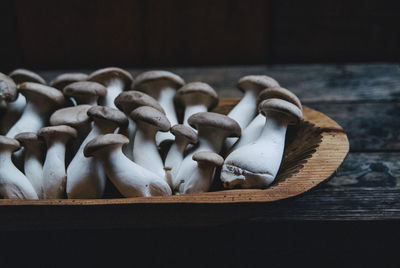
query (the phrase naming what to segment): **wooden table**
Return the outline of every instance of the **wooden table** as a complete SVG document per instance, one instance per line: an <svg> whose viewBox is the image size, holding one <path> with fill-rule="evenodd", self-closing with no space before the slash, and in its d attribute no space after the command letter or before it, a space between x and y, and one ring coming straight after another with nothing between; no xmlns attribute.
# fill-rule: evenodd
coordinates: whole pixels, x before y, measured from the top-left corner
<svg viewBox="0 0 400 268"><path fill-rule="evenodd" d="M217 205L214 216L208 217L206 224L202 219L211 209L207 206L198 205L193 209L197 214L184 215L185 205L175 207L174 212L179 220L153 226L143 226L139 229L130 229L129 219L133 216L118 217L111 211L118 212L116 208L108 209L109 213L103 215L95 207L90 215L82 215L81 221L68 222L68 213L84 213L78 209L74 212L68 211L72 208L63 208L66 216L56 219L61 229L115 228L106 230L74 231L58 231L64 238L77 237L99 240L99 234L108 242L116 242L119 236L142 242L139 251L146 256L146 247L161 251L167 247L195 258L196 250L202 250L207 258L215 258L225 264L250 264L265 257L271 263L277 266L291 263L291 257L297 257L298 263L310 264L311 259L316 263L323 261L333 266L340 266L345 263L370 265L377 263L383 267L392 263L395 258L394 248L386 247L388 243L400 241L400 194L400 69L398 64L316 65L239 66L235 67L179 68L169 69L184 77L186 81L205 81L218 91L220 97L240 97L241 93L235 87L238 78L250 74L267 74L277 79L282 85L297 94L304 104L326 114L343 126L350 140L350 152L342 165L331 179L317 188L301 196L280 202L238 205ZM44 222L40 224L35 222L31 228L44 230L28 233L34 239L49 233L45 229L51 227ZM95 215L99 223L94 226L88 225L86 219ZM48 80L55 76L59 71L40 72ZM22 222L6 229L26 228L26 222ZM156 239L163 242L154 246L148 239ZM15 208L15 213L7 217L18 217L19 210ZM169 243L175 239L181 239L179 245ZM144 70L130 70L134 76ZM136 219L141 213L145 213L146 207L142 207ZM241 259L240 254L254 257ZM129 206L119 212L129 212ZM2 233L10 238L14 233ZM228 214L235 215L232 219L226 218ZM41 212L32 208L32 214ZM220 254L227 254L230 258L225 258ZM160 254L165 257L170 256L166 253ZM4 220L0 225L6 227ZM357 261L353 257L363 258Z"/></svg>

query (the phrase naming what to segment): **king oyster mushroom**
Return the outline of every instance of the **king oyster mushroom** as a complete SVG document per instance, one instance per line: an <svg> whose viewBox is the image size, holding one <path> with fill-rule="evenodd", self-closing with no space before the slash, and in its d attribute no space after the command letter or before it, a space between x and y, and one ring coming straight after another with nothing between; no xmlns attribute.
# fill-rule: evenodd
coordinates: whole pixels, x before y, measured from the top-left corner
<svg viewBox="0 0 400 268"><path fill-rule="evenodd" d="M116 106L128 116L129 123L127 129L124 130L120 129L120 134L125 134L129 139L129 143L123 146L122 149L124 153L129 159L133 160L133 147L134 139L137 127L135 122L129 117L130 113L137 108L143 106L149 106L154 108L165 114L164 110L156 100L152 97L143 92L131 90L132 91L127 91L120 93L114 102Z"/></svg>
<svg viewBox="0 0 400 268"><path fill-rule="evenodd" d="M88 157L94 156L102 165L107 175L123 196L128 197L137 197L160 196L171 195L171 190L168 184L162 178L150 171L133 162L124 155L122 151L122 145L129 142L128 138L120 134L108 134L98 136L87 144L84 151L85 156Z"/></svg>
<svg viewBox="0 0 400 268"><path fill-rule="evenodd" d="M7 108L6 112L4 116L4 120L1 121L0 126L0 133L4 134L8 132L8 131L15 123L19 119L25 108L26 104L26 100L24 96L17 91L17 98L12 101L7 101ZM34 82L42 84L46 84L45 80L37 74L31 71L23 69L17 69L9 74L9 77L18 85L24 82Z"/></svg>
<svg viewBox="0 0 400 268"><path fill-rule="evenodd" d="M11 128L5 136L14 138L13 137L22 132L32 132L36 133L38 130L46 125L50 114L57 108L62 106L65 101L63 94L58 90L54 88L33 82L26 82L19 85L19 90L26 98L27 104L20 118Z"/></svg>
<svg viewBox="0 0 400 268"><path fill-rule="evenodd" d="M67 179L65 165L66 145L69 140L77 137L77 132L74 128L64 125L45 127L38 131L38 135L44 137L47 145L47 150L43 168L43 183L44 199L61 198L65 197L66 179Z"/></svg>
<svg viewBox="0 0 400 268"><path fill-rule="evenodd" d="M99 135L113 133L117 127L126 127L128 120L124 113L116 109L105 106L94 106L87 111L87 114L93 119L92 128L91 130L85 139L81 144L77 152L67 168L67 184L66 189L68 198L98 198L102 197L105 189L106 181L106 177L103 169L100 163L95 158L86 158L83 153L85 147L87 143Z"/></svg>
<svg viewBox="0 0 400 268"><path fill-rule="evenodd" d="M190 116L196 113L201 112L206 112L216 107L218 103L218 96L214 89L206 83L198 82L192 82L188 83L179 89L176 93L174 100L177 105L183 107L184 111L183 124L190 127L187 121Z"/></svg>
<svg viewBox="0 0 400 268"><path fill-rule="evenodd" d="M195 162L196 161L198 166L188 180L184 183L180 185L179 193L184 194L196 193L200 193L209 191L211 186L215 167L222 166L224 159L219 155L213 152L201 151L194 154L192 158Z"/></svg>
<svg viewBox="0 0 400 268"><path fill-rule="evenodd" d="M273 182L280 167L284 149L286 132L288 124L297 124L302 118L302 110L296 105L284 100L272 98L265 100L259 104L259 110L266 118L266 122L261 134L257 140L238 149L229 154L224 163L221 174L221 180L227 188L241 187L244 188L264 188L268 186Z"/></svg>
<svg viewBox="0 0 400 268"><path fill-rule="evenodd" d="M247 127L249 123L253 120L257 113L257 99L258 95L263 89L276 86L279 86L279 83L271 77L263 75L248 75L250 76L245 76L240 79L237 86L240 90L244 92L244 95L237 105L228 113L229 117L237 121L243 131ZM224 147L227 152L238 139L236 138L228 138L225 142Z"/></svg>
<svg viewBox="0 0 400 268"><path fill-rule="evenodd" d="M170 123L164 114L155 108L148 106L141 106L131 112L130 116L136 123L137 127L133 149L133 161L145 168L152 171L160 177L165 179L165 174L163 162L156 145L155 138L157 132L160 131L167 132L171 127Z"/></svg>
<svg viewBox="0 0 400 268"><path fill-rule="evenodd" d="M75 82L77 82L85 80L88 78L88 75L84 73L64 73L57 76L50 82L50 86L51 86L60 90L63 90L64 87Z"/></svg>
<svg viewBox="0 0 400 268"><path fill-rule="evenodd" d="M114 67L109 67L107 68L100 69L90 74L87 80L97 82L105 86L107 90L106 96L100 100L100 104L106 106L113 108L116 108L114 101L115 99L121 92L130 87L133 79L130 73L120 68Z"/></svg>
<svg viewBox="0 0 400 268"><path fill-rule="evenodd" d="M221 150L225 139L228 137L240 137L241 133L240 127L236 121L227 116L221 114L210 112L201 112L193 115L188 119L188 123L198 131L199 144L197 148L186 156L182 162L176 176L172 178L173 180L173 187L176 191L180 188L180 184L184 184L186 180L190 178L190 177L197 167L197 162L192 159L194 154L200 151L210 151L218 154Z"/></svg>
<svg viewBox="0 0 400 268"><path fill-rule="evenodd" d="M43 142L36 133L28 132L23 132L15 136L15 139L19 141L24 148L24 173L27 178L31 183L40 199L44 199L43 178Z"/></svg>
<svg viewBox="0 0 400 268"><path fill-rule="evenodd" d="M74 82L68 85L63 88L63 92L65 96L71 97L75 100L77 104L87 104L93 106L98 105L98 98L103 97L107 95L107 89L101 84L96 82L86 81L80 81L78 82Z"/></svg>
<svg viewBox="0 0 400 268"><path fill-rule="evenodd" d="M173 100L177 89L184 85L184 80L179 76L170 72L166 71L150 71L139 74L136 78L132 86L132 89L142 91L146 93L156 99L164 110L167 118L172 126L179 123L178 122ZM173 141L174 137L170 132L159 132L156 137L156 142L159 147L163 141Z"/></svg>
<svg viewBox="0 0 400 268"><path fill-rule="evenodd" d="M77 130L78 134L77 138L72 140L72 146L67 149L66 162L68 166L73 156L75 155L81 144L91 129L91 120L87 113L87 111L93 106L89 105L83 104L77 106L62 108L54 112L50 117L50 125L54 126L61 125L66 125L72 127Z"/></svg>
<svg viewBox="0 0 400 268"><path fill-rule="evenodd" d="M230 152L235 150L245 145L255 141L260 135L265 124L265 116L259 113L246 128L242 131L242 135L238 141L234 145L230 150ZM259 95L258 98L260 102L266 99L273 98L277 98L285 100L294 104L300 108L298 109L302 109L301 103L297 96L290 91L284 88L280 87L272 87L264 89Z"/></svg>
<svg viewBox="0 0 400 268"><path fill-rule="evenodd" d="M179 124L172 127L170 131L175 137L174 143L171 146L165 159L165 164L164 164L168 177L169 182L172 186L173 177L175 177L183 160L184 156L184 152L188 144L197 144L198 140L197 133L190 127L183 125Z"/></svg>
<svg viewBox="0 0 400 268"><path fill-rule="evenodd" d="M34 188L30 182L26 177L19 169L15 167L11 159L12 152L17 150L21 147L17 140L4 136L0 136L0 194L3 198L12 199L30 199L35 200L39 198Z"/></svg>

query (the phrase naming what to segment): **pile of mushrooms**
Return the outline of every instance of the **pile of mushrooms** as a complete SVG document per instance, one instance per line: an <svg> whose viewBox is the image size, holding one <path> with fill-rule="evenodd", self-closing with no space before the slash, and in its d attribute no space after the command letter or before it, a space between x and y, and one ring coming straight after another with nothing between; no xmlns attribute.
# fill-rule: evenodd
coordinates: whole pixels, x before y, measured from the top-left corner
<svg viewBox="0 0 400 268"><path fill-rule="evenodd" d="M109 180L124 197L145 197L200 193L210 191L219 179L224 188L266 188L274 181L280 166L285 146L286 129L289 124L297 124L302 118L302 107L298 98L290 91L281 87L277 81L270 77L262 75L250 75L239 79L238 88L244 92L243 99L226 115L212 112L219 100L216 91L208 84L201 82L186 83L179 75L166 71L149 71L140 74L134 79L128 71L114 67L95 70L92 74L76 73L65 73L53 78L49 84L39 75L26 69L16 69L8 75L0 73L0 192L1 198L24 199L58 199L62 198L81 199L103 198Z"/></svg>

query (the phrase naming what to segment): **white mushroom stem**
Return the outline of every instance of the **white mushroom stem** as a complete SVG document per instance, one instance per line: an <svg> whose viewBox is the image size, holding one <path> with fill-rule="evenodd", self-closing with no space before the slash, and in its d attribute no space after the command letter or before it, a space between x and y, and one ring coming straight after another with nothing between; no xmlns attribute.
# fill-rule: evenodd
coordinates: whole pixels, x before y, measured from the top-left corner
<svg viewBox="0 0 400 268"><path fill-rule="evenodd" d="M230 152L231 152L258 139L265 125L265 116L259 113L251 122L242 132L242 134L238 141L231 147Z"/></svg>
<svg viewBox="0 0 400 268"><path fill-rule="evenodd" d="M189 105L185 107L184 117L183 122L183 124L192 128L193 129L188 123L188 118L194 114L201 112L207 112L207 110L208 110L206 106L202 104L198 105Z"/></svg>
<svg viewBox="0 0 400 268"><path fill-rule="evenodd" d="M100 163L95 158L86 158L83 153L85 147L89 141L100 135L111 133L115 130L115 126L99 121L97 122L92 122L92 129L81 144L77 152L67 168L68 179L66 189L68 198L101 198L104 192L106 184L106 175Z"/></svg>
<svg viewBox="0 0 400 268"><path fill-rule="evenodd" d="M12 154L10 151L2 150L0 152L0 194L3 198L14 199L20 199L37 200L38 196L34 188L25 175L19 170L15 167L11 159Z"/></svg>
<svg viewBox="0 0 400 268"><path fill-rule="evenodd" d="M124 145L122 148L124 154L131 160L133 160L133 156L134 142L137 126L135 122L130 118L128 116L128 126L126 130L126 135L129 139L129 143Z"/></svg>
<svg viewBox="0 0 400 268"><path fill-rule="evenodd" d="M170 121L171 125L172 125L178 124L178 122L175 110L174 103L173 99L176 93L176 89L168 87L161 89L157 100L161 106L164 110L167 118Z"/></svg>
<svg viewBox="0 0 400 268"><path fill-rule="evenodd" d="M34 103L27 102L24 110L21 116L17 122L13 125L6 135L7 137L14 138L18 134L22 132L32 132L36 133L40 129L45 126L47 121L49 112L52 108L48 104L38 106L33 104Z"/></svg>
<svg viewBox="0 0 400 268"><path fill-rule="evenodd" d="M142 197L171 195L171 190L168 184L162 178L150 171L129 160L122 152L120 144L115 146L110 146L109 149L104 149L93 155L99 160L103 166L107 175L123 196L128 197ZM106 152L104 152L105 150L110 150Z"/></svg>
<svg viewBox="0 0 400 268"><path fill-rule="evenodd" d="M177 116L175 110L174 103L173 99L176 93L176 89L170 87L166 87L162 89L161 89L159 94L157 100L161 106L164 110L167 118L172 126L178 124L178 121ZM168 131L169 132L158 132L156 135L156 144L159 145L164 141L167 140L174 140L174 136Z"/></svg>
<svg viewBox="0 0 400 268"><path fill-rule="evenodd" d="M242 129L245 129L255 116L257 112L257 95L259 90L254 89L252 90L250 89L245 92L243 97L228 114L228 116L236 121ZM234 137L226 139L224 146L228 151L239 138Z"/></svg>
<svg viewBox="0 0 400 268"><path fill-rule="evenodd" d="M184 155L184 151L189 142L185 139L176 137L175 141L171 146L165 159L165 166L168 170L167 169L169 177L170 175L170 179L172 182L172 178L175 177L179 170L179 168L183 160Z"/></svg>
<svg viewBox="0 0 400 268"><path fill-rule="evenodd" d="M8 132L11 127L16 123L22 114L24 109L25 109L26 103L26 99L23 95L19 93L17 99L13 102L8 103L7 106L7 110L4 115L3 118L0 123L0 133L4 134Z"/></svg>
<svg viewBox="0 0 400 268"><path fill-rule="evenodd" d="M282 117L276 118L272 117L268 117L260 136L256 141L240 148L232 152L226 159L221 172L221 179L226 185L230 187L242 180L246 180L245 184L242 184L244 188L255 187L265 187L272 183L275 178L280 166L284 149L286 132L288 123L289 122Z"/></svg>
<svg viewBox="0 0 400 268"><path fill-rule="evenodd" d="M43 167L43 178L44 198L46 199L63 198L65 193L66 178L65 161L66 143L70 137L64 136L66 137L61 136L54 139L46 139L47 147L47 151L45 161Z"/></svg>
<svg viewBox="0 0 400 268"><path fill-rule="evenodd" d="M112 79L107 86L107 94L105 98L104 99L104 103L103 105L117 109L117 108L114 103L115 98L124 90L124 84L122 80L114 78L116 79Z"/></svg>
<svg viewBox="0 0 400 268"><path fill-rule="evenodd" d="M136 133L134 141L133 150L133 158L134 162L147 169L152 171L163 179L165 177L164 166L162 160L155 142L154 138L157 132L154 128L150 126L146 126L143 124L139 124Z"/></svg>
<svg viewBox="0 0 400 268"><path fill-rule="evenodd" d="M25 147L24 173L33 186L35 190L38 195L39 199L44 199L43 180L43 168L41 151L39 143L38 145L31 148Z"/></svg>
<svg viewBox="0 0 400 268"><path fill-rule="evenodd" d="M179 193L184 194L208 192L212 183L212 179L214 172L215 166L213 165L202 163L198 163L198 167L194 169L193 173L187 181L183 184L181 184L181 186L179 190Z"/></svg>

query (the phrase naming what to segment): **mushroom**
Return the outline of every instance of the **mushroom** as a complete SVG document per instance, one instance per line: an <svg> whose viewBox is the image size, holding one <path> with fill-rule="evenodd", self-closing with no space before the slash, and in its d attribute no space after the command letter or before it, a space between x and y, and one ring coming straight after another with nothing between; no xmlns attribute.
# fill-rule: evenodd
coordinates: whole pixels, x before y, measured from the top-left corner
<svg viewBox="0 0 400 268"><path fill-rule="evenodd" d="M142 91L146 93L156 99L164 110L167 118L172 125L178 124L178 120L176 114L173 100L177 89L184 85L184 80L179 76L170 72L166 71L150 71L139 74L136 78L132 86L132 89ZM156 137L156 142L158 146L165 141L173 141L174 137L170 132L164 132L166 133L159 132Z"/></svg>
<svg viewBox="0 0 400 268"><path fill-rule="evenodd" d="M24 148L25 155L24 156L24 173L27 178L31 183L40 199L44 199L43 182L43 141L38 137L36 133L30 132L23 132L15 136L15 139L19 141Z"/></svg>
<svg viewBox="0 0 400 268"><path fill-rule="evenodd" d="M241 187L244 188L264 188L270 185L274 180L279 169L283 155L287 125L298 123L302 118L302 110L296 105L281 99L272 98L262 101L259 105L259 110L266 118L266 122L261 134L257 140L234 151L226 158L221 173L221 180L227 188Z"/></svg>
<svg viewBox="0 0 400 268"><path fill-rule="evenodd" d="M190 127L187 121L190 116L196 113L201 112L206 112L216 107L218 103L218 96L214 89L206 83L198 82L192 82L185 85L178 90L174 98L175 103L179 106L184 107L184 113L183 124Z"/></svg>
<svg viewBox="0 0 400 268"><path fill-rule="evenodd" d="M112 67L100 69L90 74L87 80L97 82L104 85L107 89L107 93L105 97L100 102L101 105L107 106L115 108L114 100L125 88L129 88L131 84L133 79L130 73L120 68Z"/></svg>
<svg viewBox="0 0 400 268"><path fill-rule="evenodd" d="M143 167L153 171L156 174L162 178L165 178L165 173L162 159L158 151L155 140L156 133L159 131L167 132L171 127L170 123L164 114L155 108L148 106L141 106L131 112L130 117L136 122L137 128L134 141L133 152L133 161Z"/></svg>
<svg viewBox="0 0 400 268"><path fill-rule="evenodd" d="M241 134L241 129L237 122L225 115L211 112L201 112L193 115L188 119L188 123L198 131L199 146L185 157L181 164L178 172L176 176L172 178L173 180L173 186L175 190L179 190L179 185L185 183L185 180L189 179L197 164L192 158L195 153L201 151L210 151L218 154L221 151L224 140L228 137L239 137Z"/></svg>
<svg viewBox="0 0 400 268"><path fill-rule="evenodd" d="M129 143L123 146L122 149L124 153L129 159L133 160L133 147L134 139L136 131L136 124L129 116L132 111L137 108L143 106L149 106L154 108L165 114L164 110L156 100L152 97L143 92L131 90L132 91L127 91L120 93L114 102L118 109L124 112L128 117L129 123L127 129L124 130L120 129L120 134L125 134L129 139Z"/></svg>
<svg viewBox="0 0 400 268"><path fill-rule="evenodd" d="M249 123L253 120L257 113L257 96L263 89L276 86L279 86L279 83L271 77L263 75L250 75L242 77L239 81L237 86L240 90L244 92L244 95L237 105L228 113L229 117L237 121L243 131L247 127ZM225 151L228 151L238 139L236 138L230 138L226 140L224 145Z"/></svg>
<svg viewBox="0 0 400 268"><path fill-rule="evenodd" d="M46 125L48 120L49 114L58 107L62 106L64 103L64 98L62 93L56 89L51 87L36 83L32 82L25 82L19 86L19 91L26 97L27 103L25 108L21 116L17 122L13 125L6 135L8 137L14 137L18 134L22 132L32 132L36 133L38 130Z"/></svg>
<svg viewBox="0 0 400 268"><path fill-rule="evenodd" d="M77 106L62 108L54 112L50 117L50 125L54 126L61 125L67 125L76 129L78 133L77 138L73 140L72 144L72 148L67 148L66 164L68 164L79 148L82 142L88 134L91 129L91 122L90 118L86 112L93 106L89 105L83 104Z"/></svg>
<svg viewBox="0 0 400 268"><path fill-rule="evenodd" d="M107 89L101 84L96 82L84 81L79 81L81 82L76 82L69 84L63 88L63 92L65 96L71 97L75 100L77 104L86 104L94 106L98 105L98 98L103 97L107 95Z"/></svg>
<svg viewBox="0 0 400 268"><path fill-rule="evenodd" d="M260 135L265 124L265 117L260 112L247 127L243 130L242 135L238 141L231 147L230 151L233 151L239 148L256 140ZM294 104L302 109L301 103L297 96L290 91L284 88L280 87L272 87L264 89L259 95L258 98L259 103L266 99L273 98L277 98L285 100Z"/></svg>
<svg viewBox="0 0 400 268"><path fill-rule="evenodd" d="M8 101L7 109L4 116L5 120L2 120L0 126L0 133L7 133L10 128L15 124L20 117L24 110L26 105L26 100L24 96L17 91L17 98L12 101ZM23 69L16 69L8 75L17 85L26 82L34 82L44 84L46 84L45 80L37 74L31 71Z"/></svg>
<svg viewBox="0 0 400 268"><path fill-rule="evenodd" d="M50 86L51 86L60 90L63 90L64 87L75 82L86 80L88 77L88 75L84 73L64 73L57 76L50 82Z"/></svg>
<svg viewBox="0 0 400 268"><path fill-rule="evenodd" d="M38 132L38 135L44 137L47 145L47 150L43 168L43 183L44 197L45 199L62 198L65 196L66 180L67 178L65 166L66 145L69 139L77 137L77 132L74 128L64 125L60 125L58 126L53 126L41 128Z"/></svg>
<svg viewBox="0 0 400 268"><path fill-rule="evenodd" d="M38 196L34 188L27 178L19 169L15 167L11 159L12 152L17 150L21 147L17 140L4 136L0 136L0 194L3 198L12 199L28 199L37 200Z"/></svg>
<svg viewBox="0 0 400 268"><path fill-rule="evenodd" d="M17 86L16 85L14 81L8 76L2 73L0 73L0 100L7 102L12 102L16 100L18 96Z"/></svg>
<svg viewBox="0 0 400 268"><path fill-rule="evenodd" d="M198 141L197 133L190 127L183 125L179 124L173 126L170 131L175 136L175 140L170 148L166 157L164 166L167 172L168 170L170 176L169 177L172 181L178 171L182 161L184 157L184 151L188 144L196 144Z"/></svg>
<svg viewBox="0 0 400 268"><path fill-rule="evenodd" d="M169 186L161 177L133 162L124 155L122 151L122 145L129 142L128 138L120 134L107 134L98 136L87 144L84 151L85 156L88 157L93 156L101 163L107 175L122 195L126 197L137 197L160 196L171 195L171 190Z"/></svg>
<svg viewBox="0 0 400 268"><path fill-rule="evenodd" d="M192 157L192 159L197 162L197 167L192 174L188 180L184 183L180 185L179 193L184 194L208 192L211 186L215 167L222 166L225 160L219 155L213 152L205 151L201 151L196 153Z"/></svg>
<svg viewBox="0 0 400 268"><path fill-rule="evenodd" d="M8 111L8 115L6 115L8 106L10 105L9 103L15 102L18 96L17 87L15 83L11 78L4 74L0 72L0 107L5 120L1 120L0 125L0 134L6 133L13 123L17 120L21 113L16 112L11 109L11 111Z"/></svg>
<svg viewBox="0 0 400 268"><path fill-rule="evenodd" d="M77 152L70 163L67 168L67 182L66 191L69 198L99 198L103 195L106 183L106 177L103 169L98 161L93 158L86 158L83 153L85 147L87 143L99 135L113 133L117 127L125 127L128 123L127 117L120 111L106 106L94 106L87 111L87 113L93 120L92 125L92 129L81 144Z"/></svg>
<svg viewBox="0 0 400 268"><path fill-rule="evenodd" d="M26 69L16 69L10 73L9 76L14 80L16 84L21 84L25 82L32 82L41 84L46 85L46 82L41 76L34 72Z"/></svg>

